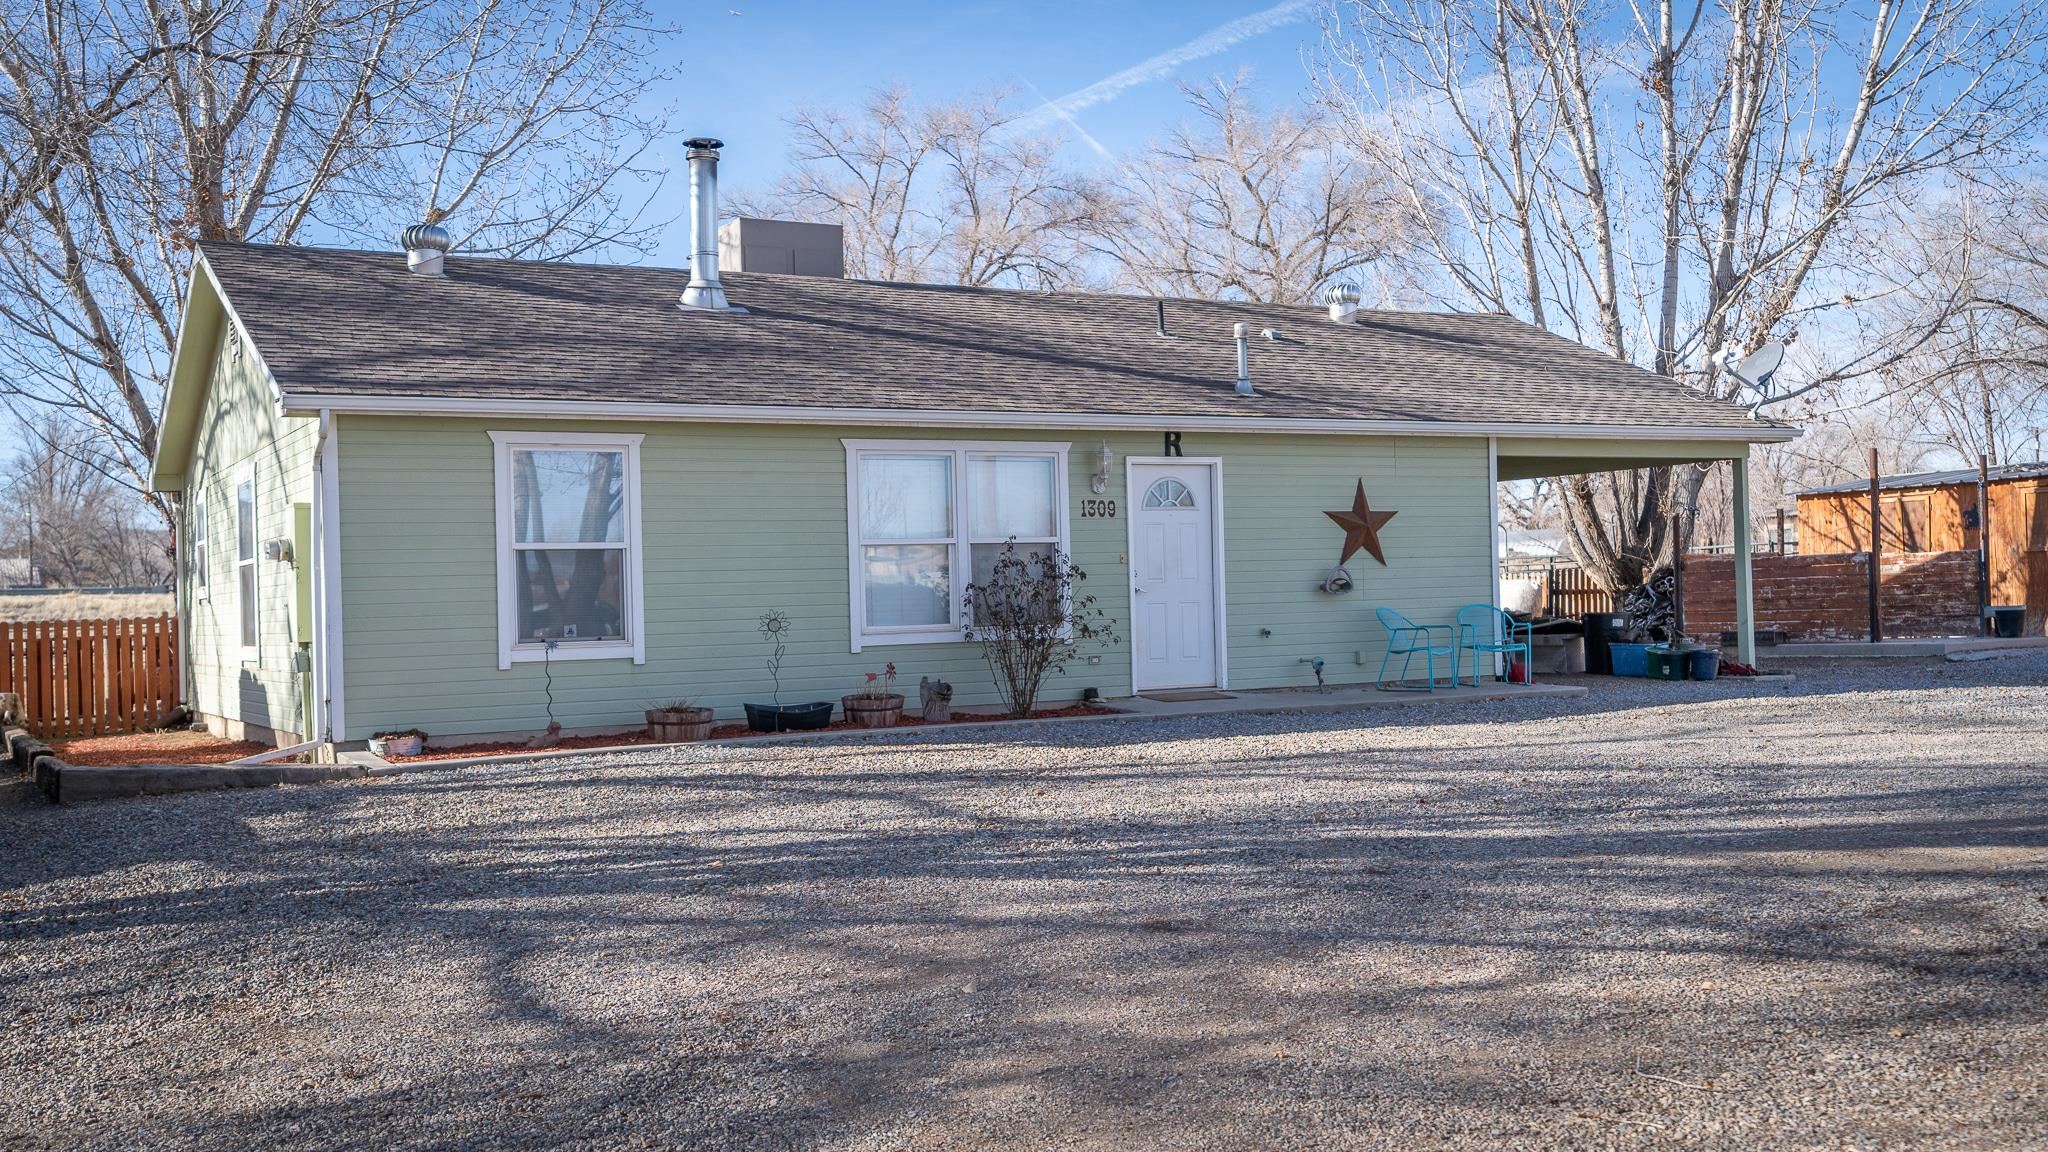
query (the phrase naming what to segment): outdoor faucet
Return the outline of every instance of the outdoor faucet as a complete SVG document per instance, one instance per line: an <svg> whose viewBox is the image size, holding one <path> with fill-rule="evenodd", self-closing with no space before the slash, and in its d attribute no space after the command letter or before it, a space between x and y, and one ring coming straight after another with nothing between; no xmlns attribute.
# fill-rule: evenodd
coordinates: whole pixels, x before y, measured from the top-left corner
<svg viewBox="0 0 2048 1152"><path fill-rule="evenodd" d="M1325 686L1324 679L1324 660L1320 657L1308 657L1301 660L1309 665L1316 679L1318 690L1322 690Z"/></svg>

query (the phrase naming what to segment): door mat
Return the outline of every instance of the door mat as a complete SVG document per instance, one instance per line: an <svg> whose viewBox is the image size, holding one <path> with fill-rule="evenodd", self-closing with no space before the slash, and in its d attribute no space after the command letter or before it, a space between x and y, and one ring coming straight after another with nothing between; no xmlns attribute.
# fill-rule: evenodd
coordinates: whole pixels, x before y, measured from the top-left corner
<svg viewBox="0 0 2048 1152"><path fill-rule="evenodd" d="M1234 695L1214 690L1192 690L1188 691L1153 692L1141 694L1141 698L1157 702L1183 702L1229 700L1236 699Z"/></svg>

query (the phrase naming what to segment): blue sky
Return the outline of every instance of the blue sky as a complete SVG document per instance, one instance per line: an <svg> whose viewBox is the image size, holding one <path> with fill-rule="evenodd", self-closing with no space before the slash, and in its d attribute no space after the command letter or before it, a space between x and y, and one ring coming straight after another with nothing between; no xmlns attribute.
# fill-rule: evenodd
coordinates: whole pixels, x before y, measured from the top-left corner
<svg viewBox="0 0 2048 1152"><path fill-rule="evenodd" d="M1018 89L1019 109L1036 102L1032 89L1068 108L1080 127L1113 153L1133 149L1171 130L1184 114L1176 82L1254 68L1263 100L1290 100L1308 87L1303 57L1317 41L1316 6L1307 0L1161 3L1111 2L833 4L767 0L660 4L656 11L682 28L688 62L660 98L675 105L678 137L709 133L726 141L720 178L732 190L766 186L785 168L789 137L781 120L800 103L854 108L872 88L900 82L922 100L946 100L999 85ZM654 262L673 265L687 260L686 187L678 150L663 158L673 172L653 210L655 218L674 218ZM1068 145L1076 163L1100 162L1076 139Z"/></svg>

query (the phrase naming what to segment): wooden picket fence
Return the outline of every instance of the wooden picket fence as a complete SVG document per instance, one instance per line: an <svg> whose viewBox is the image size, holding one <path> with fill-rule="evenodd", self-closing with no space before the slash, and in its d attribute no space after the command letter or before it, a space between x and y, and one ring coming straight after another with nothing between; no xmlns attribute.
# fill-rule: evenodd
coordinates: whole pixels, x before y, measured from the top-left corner
<svg viewBox="0 0 2048 1152"><path fill-rule="evenodd" d="M1597 585L1589 574L1575 565L1561 565L1548 572L1546 588L1547 615L1562 617L1575 617L1592 612L1613 612L1618 610L1615 597Z"/></svg>
<svg viewBox="0 0 2048 1152"><path fill-rule="evenodd" d="M0 692L20 692L29 730L43 740L136 732L158 723L179 702L178 633L175 615L148 618L22 622L0 622Z"/></svg>

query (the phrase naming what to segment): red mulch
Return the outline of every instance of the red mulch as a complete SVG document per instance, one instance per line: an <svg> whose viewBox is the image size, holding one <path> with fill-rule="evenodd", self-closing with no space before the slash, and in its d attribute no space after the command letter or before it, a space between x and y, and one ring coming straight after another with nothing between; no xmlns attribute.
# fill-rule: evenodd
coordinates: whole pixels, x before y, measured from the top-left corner
<svg viewBox="0 0 2048 1152"><path fill-rule="evenodd" d="M273 750L274 746L266 743L229 741L204 732L170 731L72 739L55 742L52 747L58 758L69 764L81 766L186 765L224 764L237 759Z"/></svg>
<svg viewBox="0 0 2048 1152"><path fill-rule="evenodd" d="M476 743L445 747L429 747L418 756L386 756L392 762L415 762L516 754L531 751L657 744L647 730L619 734L564 737L548 749L533 749L524 741ZM1091 705L1077 704L1062 707L1035 709L1030 718L1041 719L1103 714L1111 710ZM709 738L715 740L746 738L768 735L751 730L744 722L720 725L711 730ZM949 724L957 724L1010 719L1002 714L956 712ZM817 733L832 733L888 731L884 729L863 728L839 719ZM930 723L906 712L893 727L901 729L946 725Z"/></svg>

